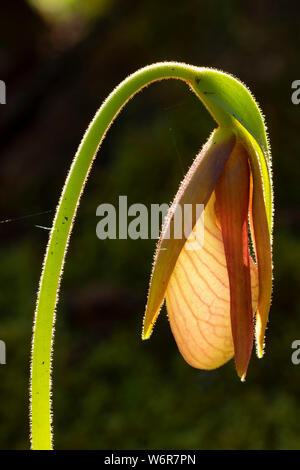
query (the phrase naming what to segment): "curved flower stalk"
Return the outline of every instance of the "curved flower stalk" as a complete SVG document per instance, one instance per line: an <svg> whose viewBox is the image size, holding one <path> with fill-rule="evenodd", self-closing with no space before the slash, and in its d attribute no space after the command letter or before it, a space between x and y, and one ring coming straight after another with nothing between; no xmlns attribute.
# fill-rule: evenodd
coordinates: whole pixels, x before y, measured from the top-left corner
<svg viewBox="0 0 300 470"><path fill-rule="evenodd" d="M49 239L41 277L34 323L31 374L31 437L33 449L52 449L51 410L51 357L54 334L55 311L67 246L81 195L95 156L110 126L128 100L144 87L157 80L175 78L184 81L200 99L214 118L218 126L193 163L178 191L163 228L156 252L144 321L143 338L148 339L165 297L172 330L180 350L187 361L194 367L210 369L220 366L234 356L239 376L244 380L251 352L254 334L253 324L255 319L257 351L260 358L263 353L265 331L270 305L272 282L271 236L272 230L272 204L271 159L263 117L253 97L243 84L231 76L220 71L173 62L164 62L145 67L127 78L112 92L99 109L86 131L73 161L60 198ZM185 203L195 206L200 203L204 205L204 245L189 251L189 232L179 239L174 236L174 220L177 210ZM256 263L250 256L248 246L248 220L255 253ZM196 231L201 220L195 217L190 231Z"/></svg>

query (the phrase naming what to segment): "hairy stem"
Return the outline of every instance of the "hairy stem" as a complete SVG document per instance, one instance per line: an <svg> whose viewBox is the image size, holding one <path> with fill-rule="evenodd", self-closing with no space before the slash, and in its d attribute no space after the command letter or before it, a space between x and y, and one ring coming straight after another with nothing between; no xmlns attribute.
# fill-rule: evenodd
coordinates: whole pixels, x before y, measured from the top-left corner
<svg viewBox="0 0 300 470"><path fill-rule="evenodd" d="M128 100L144 87L152 82L164 79L173 78L182 80L191 86L201 69L187 65L174 62L166 62L151 65L138 71L124 80L108 97L99 109L89 126L81 142L73 161L64 186L57 208L47 248L41 277L35 314L32 350L31 377L30 389L31 393L31 441L33 449L52 449L51 411L51 359L54 336L55 312L64 262L70 235L80 198L95 156L110 126Z"/></svg>

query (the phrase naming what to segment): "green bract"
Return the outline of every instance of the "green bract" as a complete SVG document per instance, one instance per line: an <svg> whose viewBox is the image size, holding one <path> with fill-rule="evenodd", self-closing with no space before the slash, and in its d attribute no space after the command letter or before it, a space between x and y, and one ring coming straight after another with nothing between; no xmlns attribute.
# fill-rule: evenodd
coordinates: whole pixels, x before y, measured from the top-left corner
<svg viewBox="0 0 300 470"><path fill-rule="evenodd" d="M265 194L265 201L269 226L271 229L272 223L272 193L271 170L271 157L263 115L250 91L239 81L230 75L213 69L200 69L199 77L195 78L194 90L218 124L222 126L236 127L238 133L244 138L250 140L256 151L261 168Z"/></svg>

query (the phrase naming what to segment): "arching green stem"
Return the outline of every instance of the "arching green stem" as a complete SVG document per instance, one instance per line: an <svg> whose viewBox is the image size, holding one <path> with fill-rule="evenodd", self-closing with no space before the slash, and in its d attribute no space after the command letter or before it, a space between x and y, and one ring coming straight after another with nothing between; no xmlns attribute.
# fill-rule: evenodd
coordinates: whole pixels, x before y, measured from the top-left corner
<svg viewBox="0 0 300 470"><path fill-rule="evenodd" d="M99 109L89 126L83 138L73 161L60 198L50 235L41 276L35 315L32 351L31 376L31 440L33 449L52 449L51 414L51 357L54 333L55 313L62 271L71 231L77 208L93 161L107 131L116 117L128 100L144 87L154 81L171 78L183 80L188 84L192 84L199 68L177 63L168 62L155 64L140 70L127 78L112 92Z"/></svg>

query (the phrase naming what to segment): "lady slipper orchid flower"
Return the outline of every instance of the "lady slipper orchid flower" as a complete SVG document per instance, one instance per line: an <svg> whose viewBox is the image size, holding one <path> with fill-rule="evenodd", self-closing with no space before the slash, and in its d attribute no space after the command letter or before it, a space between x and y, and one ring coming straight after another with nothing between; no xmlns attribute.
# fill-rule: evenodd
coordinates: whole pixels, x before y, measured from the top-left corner
<svg viewBox="0 0 300 470"><path fill-rule="evenodd" d="M161 62L144 67L126 78L115 88L101 105L85 133L72 163L57 207L42 269L34 320L30 390L31 440L33 449L51 449L53 436L51 422L51 362L54 339L55 312L67 249L79 202L95 157L110 127L126 103L141 90L153 82L172 78L184 81L205 106L218 125L191 166L178 191L164 223L156 251L144 321L143 338L148 339L165 298L171 327L179 349L189 364L200 369L213 369L219 367L234 356L238 375L244 381L255 337L258 357L263 355L265 331L270 307L272 284L272 197L271 156L263 116L251 93L241 82L230 75L213 69L175 62ZM191 222L188 227L176 215L184 214L188 204ZM204 222L197 209L199 204L204 205ZM204 227L204 239L197 237L200 228Z"/></svg>
<svg viewBox="0 0 300 470"><path fill-rule="evenodd" d="M270 308L272 285L272 262L270 228L268 224L260 166L257 156L258 144L248 132L237 123L231 127L220 127L215 130L193 163L182 182L164 223L156 251L144 321L143 339L148 339L165 298L171 329L178 347L185 360L193 367L208 370L218 368L234 356L238 376L244 382L252 350L255 335L258 358L263 356L264 338ZM204 206L204 240L191 250L189 246L189 232L179 239L173 234L177 210L183 211L183 205L190 204L194 207L201 202ZM196 233L203 221L194 217L192 232ZM251 244L255 255L251 255Z"/></svg>

